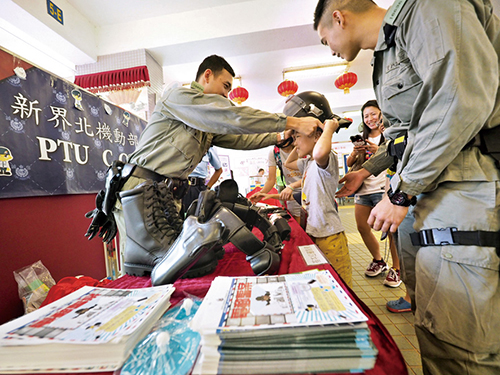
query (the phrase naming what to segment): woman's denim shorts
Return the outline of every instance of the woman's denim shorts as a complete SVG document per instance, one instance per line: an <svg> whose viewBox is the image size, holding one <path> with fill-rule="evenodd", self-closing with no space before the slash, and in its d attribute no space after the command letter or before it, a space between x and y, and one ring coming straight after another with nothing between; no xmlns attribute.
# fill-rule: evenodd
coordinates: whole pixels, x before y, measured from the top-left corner
<svg viewBox="0 0 500 375"><path fill-rule="evenodd" d="M373 207L381 201L383 197L384 193L380 192L381 193L375 193L364 195L360 195L356 194L354 197L354 203L357 204L366 206Z"/></svg>

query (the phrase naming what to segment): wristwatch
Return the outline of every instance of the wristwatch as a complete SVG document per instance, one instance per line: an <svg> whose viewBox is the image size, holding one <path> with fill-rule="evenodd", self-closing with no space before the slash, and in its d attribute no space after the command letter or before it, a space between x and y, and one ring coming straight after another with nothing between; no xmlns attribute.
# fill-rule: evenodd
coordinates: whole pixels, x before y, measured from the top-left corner
<svg viewBox="0 0 500 375"><path fill-rule="evenodd" d="M407 194L398 190L395 192L393 192L392 188L389 188L387 194L392 204L399 206L409 207L411 205L415 205L417 201L417 200L416 196L414 196L410 199Z"/></svg>

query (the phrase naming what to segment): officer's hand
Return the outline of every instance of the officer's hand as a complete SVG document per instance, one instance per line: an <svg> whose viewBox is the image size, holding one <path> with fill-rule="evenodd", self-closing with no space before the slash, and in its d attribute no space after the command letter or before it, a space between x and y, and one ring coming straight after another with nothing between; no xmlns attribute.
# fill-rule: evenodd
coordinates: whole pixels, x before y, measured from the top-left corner
<svg viewBox="0 0 500 375"><path fill-rule="evenodd" d="M303 117L299 118L293 117L287 117L286 129L292 129L298 132L307 136L311 135L315 132L318 127L323 128L323 124L317 119L313 117Z"/></svg>
<svg viewBox="0 0 500 375"><path fill-rule="evenodd" d="M355 193L359 189L366 178L372 174L363 168L357 171L350 172L344 176L340 181L339 179L339 184L344 183L341 189L338 190L335 196L338 198L346 197Z"/></svg>
<svg viewBox="0 0 500 375"><path fill-rule="evenodd" d="M387 195L371 210L371 212L367 222L374 230L381 230L384 232L390 232L394 233L405 217L408 211L408 207L398 206L391 203Z"/></svg>

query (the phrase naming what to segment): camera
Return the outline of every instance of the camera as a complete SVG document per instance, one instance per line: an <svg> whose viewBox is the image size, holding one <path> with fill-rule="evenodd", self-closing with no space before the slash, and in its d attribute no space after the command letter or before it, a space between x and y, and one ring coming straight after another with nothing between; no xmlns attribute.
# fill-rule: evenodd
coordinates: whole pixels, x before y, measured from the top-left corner
<svg viewBox="0 0 500 375"><path fill-rule="evenodd" d="M351 142L355 144L357 146L366 144L366 142L365 142L360 134L355 135L351 136L350 137Z"/></svg>

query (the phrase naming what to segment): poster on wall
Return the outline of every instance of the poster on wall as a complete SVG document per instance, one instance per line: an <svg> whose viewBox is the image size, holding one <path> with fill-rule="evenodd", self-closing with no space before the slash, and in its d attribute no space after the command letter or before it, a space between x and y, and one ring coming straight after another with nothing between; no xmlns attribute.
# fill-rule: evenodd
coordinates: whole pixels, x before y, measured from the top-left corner
<svg viewBox="0 0 500 375"><path fill-rule="evenodd" d="M140 134L146 125L146 121L118 107L111 104L71 83L29 64L18 57L0 49L0 198L72 194L95 193L104 187L106 171L111 163L115 160L125 161L127 155L134 151Z"/></svg>

